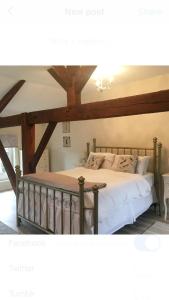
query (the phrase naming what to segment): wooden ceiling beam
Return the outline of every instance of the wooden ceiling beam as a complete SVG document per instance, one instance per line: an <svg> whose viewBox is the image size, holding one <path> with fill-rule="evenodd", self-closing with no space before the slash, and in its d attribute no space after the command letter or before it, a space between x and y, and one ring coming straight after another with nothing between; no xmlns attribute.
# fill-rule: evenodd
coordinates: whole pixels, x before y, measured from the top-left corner
<svg viewBox="0 0 169 300"><path fill-rule="evenodd" d="M152 113L169 111L169 90L162 90L162 91L132 96L110 100L95 102L84 104L78 106L66 107L33 112L28 114L28 119L30 124L39 124L51 122L77 121L81 120L85 120L106 118L119 117L133 115Z"/></svg>
<svg viewBox="0 0 169 300"><path fill-rule="evenodd" d="M103 101L88 103L70 107L63 107L54 109L44 110L27 113L27 122L31 125L36 124L40 124L52 122L77 121L82 120L99 119L104 118L121 117L125 116L142 114L162 112L169 111L169 90L163 90L161 91L139 95ZM3 128L13 126L17 126L21 124L21 115L15 115L13 116L0 118L0 128Z"/></svg>
<svg viewBox="0 0 169 300"><path fill-rule="evenodd" d="M16 191L16 177L15 172L11 163L8 156L2 143L0 139L0 157L1 159L7 174L12 187L14 191L15 193Z"/></svg>
<svg viewBox="0 0 169 300"><path fill-rule="evenodd" d="M57 124L55 121L55 123L51 122L52 123L49 123L40 142L38 147L33 157L31 164L31 169L33 169L33 171L36 167L49 141L53 132L54 131Z"/></svg>
<svg viewBox="0 0 169 300"><path fill-rule="evenodd" d="M22 122L22 114L17 114L19 115L15 115L4 117L0 117L0 128L1 128L11 127L20 126Z"/></svg>
<svg viewBox="0 0 169 300"><path fill-rule="evenodd" d="M67 93L67 104L68 106L79 105L81 104L81 92L84 86L89 79L94 70L95 70L96 66L66 66L68 67L62 66L53 66L53 67L48 70L48 71L53 77L64 89Z"/></svg>
<svg viewBox="0 0 169 300"><path fill-rule="evenodd" d="M64 67L58 66L57 69L57 71L55 67L48 69L48 71L58 83L62 86L65 91L67 91L67 86L66 81L67 83L66 70L65 72Z"/></svg>
<svg viewBox="0 0 169 300"><path fill-rule="evenodd" d="M0 113L2 112L12 99L20 89L23 85L25 82L25 80L21 80L19 81L4 95L0 101Z"/></svg>
<svg viewBox="0 0 169 300"><path fill-rule="evenodd" d="M76 83L75 88L76 86L76 92L79 93L80 93L89 79L96 68L96 66L83 66L79 68L76 74Z"/></svg>

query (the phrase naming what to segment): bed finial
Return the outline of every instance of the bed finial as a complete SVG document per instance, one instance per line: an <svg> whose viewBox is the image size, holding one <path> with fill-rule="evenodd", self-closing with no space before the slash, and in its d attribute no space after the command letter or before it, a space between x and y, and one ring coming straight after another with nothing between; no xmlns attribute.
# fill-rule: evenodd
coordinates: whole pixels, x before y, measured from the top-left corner
<svg viewBox="0 0 169 300"><path fill-rule="evenodd" d="M158 148L162 149L160 148L162 148L162 143L160 141L158 144Z"/></svg>
<svg viewBox="0 0 169 300"><path fill-rule="evenodd" d="M157 142L157 137L154 137L153 139L153 143L156 144Z"/></svg>
<svg viewBox="0 0 169 300"><path fill-rule="evenodd" d="M18 165L15 166L16 177L19 178L21 177L21 173L20 166Z"/></svg>
<svg viewBox="0 0 169 300"><path fill-rule="evenodd" d="M78 178L78 181L79 185L84 185L85 180L86 179L82 176Z"/></svg>

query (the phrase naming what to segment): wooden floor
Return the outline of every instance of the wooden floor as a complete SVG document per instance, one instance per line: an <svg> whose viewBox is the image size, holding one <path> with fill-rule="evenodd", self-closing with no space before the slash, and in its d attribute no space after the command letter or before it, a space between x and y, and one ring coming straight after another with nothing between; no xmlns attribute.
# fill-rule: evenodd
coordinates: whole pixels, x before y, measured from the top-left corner
<svg viewBox="0 0 169 300"><path fill-rule="evenodd" d="M164 218L158 215L157 214L152 206L150 209L143 214L139 216L134 224L130 224L125 226L116 232L115 234L143 234L157 221L164 222Z"/></svg>
<svg viewBox="0 0 169 300"><path fill-rule="evenodd" d="M21 234L43 234L43 232L36 228L25 222L22 222L21 226L18 228L16 225L16 204L15 195L13 191L7 191L5 192L0 192L0 221L4 223L16 231ZM163 221L163 217L157 216L155 213L154 209L149 209L148 211L139 217L135 223L131 225L127 225L115 233L118 234L143 234L149 227L153 225L155 221Z"/></svg>

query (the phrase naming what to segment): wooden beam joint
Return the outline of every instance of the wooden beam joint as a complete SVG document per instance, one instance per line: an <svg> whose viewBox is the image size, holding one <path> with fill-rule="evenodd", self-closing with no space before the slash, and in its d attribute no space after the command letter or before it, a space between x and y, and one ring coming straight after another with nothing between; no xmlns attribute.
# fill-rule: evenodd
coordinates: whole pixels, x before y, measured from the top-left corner
<svg viewBox="0 0 169 300"><path fill-rule="evenodd" d="M53 66L55 67L49 69L48 71L53 77L64 89L67 93L67 104L68 106L72 106L81 104L81 92L86 83L89 79L94 70L95 70L96 66L66 66L68 67L62 66Z"/></svg>

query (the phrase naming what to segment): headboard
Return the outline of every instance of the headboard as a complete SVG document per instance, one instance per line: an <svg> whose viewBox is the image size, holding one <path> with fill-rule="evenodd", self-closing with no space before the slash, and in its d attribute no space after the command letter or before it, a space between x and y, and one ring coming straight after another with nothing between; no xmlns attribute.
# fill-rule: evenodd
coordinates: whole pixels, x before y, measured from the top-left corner
<svg viewBox="0 0 169 300"><path fill-rule="evenodd" d="M124 155L125 154L132 154L130 155L136 154L142 156L150 156L152 157L153 165L152 167L154 175L154 183L156 190L157 195L159 202L161 199L161 163L162 149L162 145L155 136L153 139L152 146L151 148L142 147L138 147L114 146L105 146L97 145L96 142L96 138L93 138L93 140L92 151L90 148L90 143L87 143L87 158L89 155L90 151L97 152L107 152Z"/></svg>

